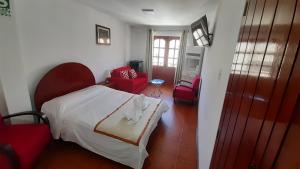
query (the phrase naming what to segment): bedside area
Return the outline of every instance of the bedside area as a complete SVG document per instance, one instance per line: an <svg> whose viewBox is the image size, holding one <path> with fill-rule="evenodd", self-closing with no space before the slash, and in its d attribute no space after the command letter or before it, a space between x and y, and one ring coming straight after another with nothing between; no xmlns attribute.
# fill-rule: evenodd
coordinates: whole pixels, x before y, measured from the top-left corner
<svg viewBox="0 0 300 169"><path fill-rule="evenodd" d="M107 82L108 81L104 81L97 83L97 85L101 85L114 89L116 89L116 83L111 81Z"/></svg>

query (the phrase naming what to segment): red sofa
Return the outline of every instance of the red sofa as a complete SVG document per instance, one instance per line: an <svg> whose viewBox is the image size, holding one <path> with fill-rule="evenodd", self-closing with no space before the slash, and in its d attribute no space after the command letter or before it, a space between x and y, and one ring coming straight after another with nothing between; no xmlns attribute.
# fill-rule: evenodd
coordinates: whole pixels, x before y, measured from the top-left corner
<svg viewBox="0 0 300 169"><path fill-rule="evenodd" d="M48 119L40 113L34 112L22 112L24 113L19 113L2 117L0 114L0 169L28 169L32 168L33 164L43 150L52 139L50 131L48 124L49 124ZM43 120L44 124L28 124L8 125L4 124L3 119L6 119L22 115L32 115L37 117Z"/></svg>
<svg viewBox="0 0 300 169"><path fill-rule="evenodd" d="M129 66L125 66L113 70L112 69L110 81L114 83L115 85L115 89L125 91L130 93L134 93L136 94L141 92L147 87L148 83L148 78L146 73L138 72L137 73L138 77L134 79L125 79L120 77L120 71L126 70L130 70L132 68Z"/></svg>

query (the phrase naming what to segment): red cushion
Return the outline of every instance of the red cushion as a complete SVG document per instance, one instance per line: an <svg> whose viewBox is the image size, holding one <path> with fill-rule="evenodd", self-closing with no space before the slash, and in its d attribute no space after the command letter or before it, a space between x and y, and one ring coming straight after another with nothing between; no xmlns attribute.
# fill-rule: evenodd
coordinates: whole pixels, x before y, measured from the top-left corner
<svg viewBox="0 0 300 169"><path fill-rule="evenodd" d="M25 125L8 125L0 129L0 143L5 144L10 144L13 148L20 160L21 168L23 169L27 169L31 168L34 161L39 155L45 147L50 141L51 140L51 136L50 131L48 125L42 124L27 124ZM0 166L2 162L3 161L0 161Z"/></svg>
<svg viewBox="0 0 300 169"><path fill-rule="evenodd" d="M137 74L135 70L134 69L130 69L132 70L129 70L129 75L131 79L133 79L137 78L138 75Z"/></svg>
<svg viewBox="0 0 300 169"><path fill-rule="evenodd" d="M132 68L129 66L125 66L123 67L122 67L112 70L111 76L114 77L120 77L120 72L126 70L128 71Z"/></svg>
<svg viewBox="0 0 300 169"><path fill-rule="evenodd" d="M129 75L127 70L122 70L124 71L120 71L120 77L124 79L129 79Z"/></svg>
<svg viewBox="0 0 300 169"><path fill-rule="evenodd" d="M193 89L188 87L182 86L176 86L174 90L174 94L173 92L174 97L183 99L188 100L193 100L195 98L195 94L193 90L191 90Z"/></svg>

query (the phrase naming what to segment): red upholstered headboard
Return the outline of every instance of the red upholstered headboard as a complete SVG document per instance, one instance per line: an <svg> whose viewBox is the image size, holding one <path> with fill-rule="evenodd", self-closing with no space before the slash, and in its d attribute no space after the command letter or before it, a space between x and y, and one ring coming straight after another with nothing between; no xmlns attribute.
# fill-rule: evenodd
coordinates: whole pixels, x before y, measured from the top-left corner
<svg viewBox="0 0 300 169"><path fill-rule="evenodd" d="M89 86L95 85L95 79L90 69L84 65L79 63L69 62L71 63L65 63L57 66L50 70L40 81L37 86L34 97L36 109L40 111L42 104L56 97L61 96L74 91L82 89Z"/></svg>

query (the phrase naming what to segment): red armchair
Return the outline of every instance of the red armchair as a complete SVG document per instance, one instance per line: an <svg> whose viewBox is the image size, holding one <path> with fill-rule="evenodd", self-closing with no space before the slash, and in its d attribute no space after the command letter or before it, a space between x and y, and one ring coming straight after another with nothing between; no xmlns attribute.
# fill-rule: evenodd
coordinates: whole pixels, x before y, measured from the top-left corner
<svg viewBox="0 0 300 169"><path fill-rule="evenodd" d="M198 97L198 92L201 79L198 75L194 77L192 82L190 82L182 80L179 83L179 84L174 87L173 93L174 103L176 100L177 99L191 101L194 103L195 99L196 101ZM181 84L183 82L191 84L189 85L185 85Z"/></svg>
<svg viewBox="0 0 300 169"><path fill-rule="evenodd" d="M43 114L35 112L24 112L2 117L0 114L0 163L1 169L31 169L34 162L45 147L51 140L51 136L48 124L49 124L48 120ZM3 120L22 115L32 115L38 117L37 123L41 120L45 123L43 124L26 124L8 125L4 124Z"/></svg>
<svg viewBox="0 0 300 169"><path fill-rule="evenodd" d="M120 90L132 93L139 93L144 90L147 86L148 82L148 78L146 73L138 72L137 73L137 78L133 79L125 79L120 77L120 71L126 70L130 70L132 68L129 66L124 66L126 67L122 67L112 70L111 74L111 78L109 80L115 83L115 88L118 90Z"/></svg>

